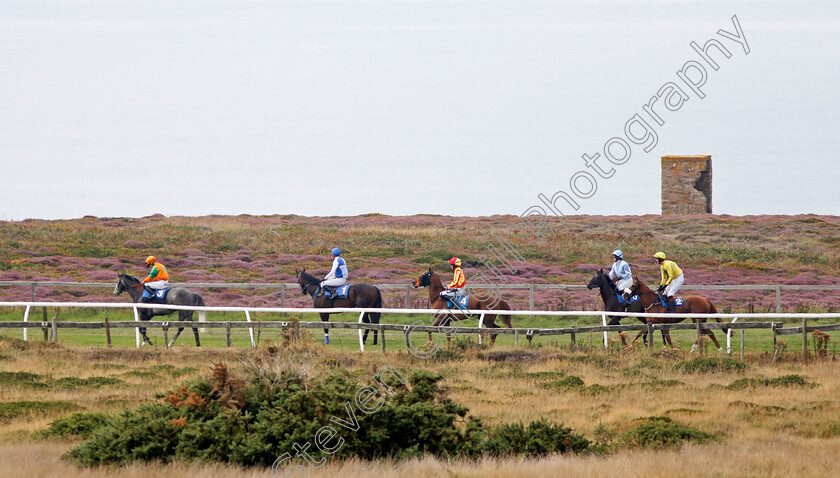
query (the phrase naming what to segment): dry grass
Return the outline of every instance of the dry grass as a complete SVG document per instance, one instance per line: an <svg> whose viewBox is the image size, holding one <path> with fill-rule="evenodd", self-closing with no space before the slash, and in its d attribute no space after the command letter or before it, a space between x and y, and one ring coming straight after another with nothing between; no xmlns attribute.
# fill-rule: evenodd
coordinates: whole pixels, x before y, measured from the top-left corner
<svg viewBox="0 0 840 478"><path fill-rule="evenodd" d="M679 373L674 365L693 356L684 352L653 354L644 350L607 354L541 347L517 362L497 362L484 359L479 351L467 350L463 360L442 361L420 360L402 352L357 354L306 343L306 350L279 348L274 353L308 356L317 363L329 362L368 374L387 362L403 371L424 368L443 373L450 396L490 424L545 419L566 424L591 439L611 444L639 418L660 415L720 436L720 443L659 452L621 449L603 457L556 457L545 460L487 460L477 463L428 459L400 462L361 462L354 460L331 464L322 470L311 470L311 476L514 476L559 475L578 476L828 476L832 457L840 451L840 405L835 399L840 390L833 356L807 364L792 362L770 363L767 357L749 357L747 371L724 373ZM175 349L168 352L32 346L24 351L6 347L0 371L33 373L54 378L103 376L119 378L126 383L95 388L33 389L22 383L0 388L0 401L67 400L89 411L113 413L163 394L190 377L210 374L213 363L226 362L233 373L241 373L246 364L256 365L265 351ZM80 470L58 459L70 444L37 441L29 435L45 426L58 415L46 413L21 416L0 425L0 476L46 476L47 472L61 476L220 476L270 476L262 471L220 466L147 464L120 470ZM811 386L802 387L755 386L744 388L725 388L742 378L769 379L791 374L801 375ZM566 388L555 384L559 379L573 375L583 380L584 387ZM496 352L514 352L500 347Z"/></svg>

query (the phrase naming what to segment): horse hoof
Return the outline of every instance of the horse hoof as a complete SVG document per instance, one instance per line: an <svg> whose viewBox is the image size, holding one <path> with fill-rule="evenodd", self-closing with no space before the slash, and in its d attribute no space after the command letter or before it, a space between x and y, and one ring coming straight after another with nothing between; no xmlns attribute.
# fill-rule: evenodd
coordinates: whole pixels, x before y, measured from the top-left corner
<svg viewBox="0 0 840 478"><path fill-rule="evenodd" d="M330 342L329 337L327 336L325 336L324 343L326 345L328 345Z"/></svg>
<svg viewBox="0 0 840 478"><path fill-rule="evenodd" d="M721 353L723 353L723 351L722 347L720 348L718 348L718 352Z"/></svg>
<svg viewBox="0 0 840 478"><path fill-rule="evenodd" d="M697 351L698 347L695 343L694 346L693 344L690 350L690 353L695 353Z"/></svg>

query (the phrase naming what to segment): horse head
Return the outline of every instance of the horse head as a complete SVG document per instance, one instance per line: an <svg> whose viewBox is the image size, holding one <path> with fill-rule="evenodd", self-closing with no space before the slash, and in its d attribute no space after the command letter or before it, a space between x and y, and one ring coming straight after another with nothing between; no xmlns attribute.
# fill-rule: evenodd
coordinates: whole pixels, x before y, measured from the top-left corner
<svg viewBox="0 0 840 478"><path fill-rule="evenodd" d="M434 273L432 268L428 269L430 270L421 275L415 280L413 284L415 288L424 287L430 287L431 283L431 275Z"/></svg>
<svg viewBox="0 0 840 478"><path fill-rule="evenodd" d="M118 279L114 290L113 293L114 297L119 295L126 290L126 287L124 283L124 279L126 275L123 273L118 273Z"/></svg>
<svg viewBox="0 0 840 478"><path fill-rule="evenodd" d="M590 290L600 287L604 278L603 269L600 270L596 269L595 270L596 275L591 279L587 285L587 288Z"/></svg>
<svg viewBox="0 0 840 478"><path fill-rule="evenodd" d="M307 288L311 286L315 286L319 285L320 281L306 272L304 267L300 270L295 269L295 273L297 278L298 283L301 289L302 295L309 295Z"/></svg>

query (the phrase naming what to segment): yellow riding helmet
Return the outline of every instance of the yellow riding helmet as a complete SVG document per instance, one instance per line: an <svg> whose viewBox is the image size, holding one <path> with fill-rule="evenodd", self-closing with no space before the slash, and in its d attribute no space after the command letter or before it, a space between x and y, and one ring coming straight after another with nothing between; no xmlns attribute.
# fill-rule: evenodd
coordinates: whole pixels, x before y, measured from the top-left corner
<svg viewBox="0 0 840 478"><path fill-rule="evenodd" d="M156 258L153 256L148 256L145 261L145 263L147 266L155 263L156 262Z"/></svg>
<svg viewBox="0 0 840 478"><path fill-rule="evenodd" d="M656 252L654 256L655 258L665 260L666 258L666 256L664 252Z"/></svg>
<svg viewBox="0 0 840 478"><path fill-rule="evenodd" d="M460 258L456 257L452 257L448 262L452 265L460 267L462 263L461 262Z"/></svg>

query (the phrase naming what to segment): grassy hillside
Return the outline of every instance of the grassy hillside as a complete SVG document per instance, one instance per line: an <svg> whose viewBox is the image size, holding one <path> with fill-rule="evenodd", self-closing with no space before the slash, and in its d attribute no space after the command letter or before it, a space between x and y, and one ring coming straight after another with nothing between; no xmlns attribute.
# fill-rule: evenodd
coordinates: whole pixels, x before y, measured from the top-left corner
<svg viewBox="0 0 840 478"><path fill-rule="evenodd" d="M175 281L240 282L293 282L295 267L304 267L316 274L326 273L330 264L328 250L337 245L344 250L354 281L406 284L431 265L448 278L446 259L456 254L465 260L468 278L483 268L478 260L483 255L493 258L487 249L501 235L527 262L515 264L516 274L502 268L506 283L535 284L553 283L580 284L587 282L596 267L609 267L611 250L621 247L637 276L650 283L658 279L658 270L651 256L658 250L663 250L685 270L688 284L839 284L840 280L840 218L831 216L574 216L546 227L547 241L541 242L514 216L467 218L426 215L395 217L374 214L354 217L239 216L116 218L86 217L78 220L0 222L0 280L113 281L118 271L144 275L143 258L153 253L167 265ZM279 305L278 290L219 290L203 291L209 305ZM708 293L725 310L775 310L773 293L741 291ZM536 297L538 309L597 309L600 303L592 293L543 291ZM838 294L786 293L783 297L785 311L834 310ZM37 295L41 300L126 300L111 297L107 289L38 288ZM2 288L0 300L29 299L30 291L24 288ZM527 307L526 294L510 292L507 297L517 308ZM405 293L389 293L386 306L400 306ZM296 291L288 295L288 305L309 305ZM416 295L414 306L424 306L423 293Z"/></svg>

